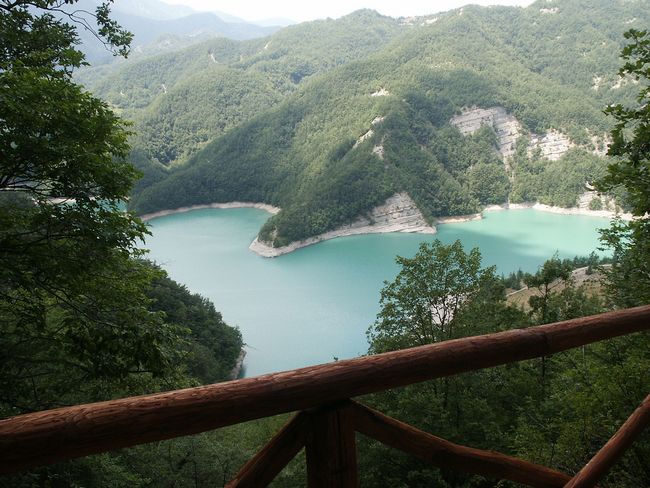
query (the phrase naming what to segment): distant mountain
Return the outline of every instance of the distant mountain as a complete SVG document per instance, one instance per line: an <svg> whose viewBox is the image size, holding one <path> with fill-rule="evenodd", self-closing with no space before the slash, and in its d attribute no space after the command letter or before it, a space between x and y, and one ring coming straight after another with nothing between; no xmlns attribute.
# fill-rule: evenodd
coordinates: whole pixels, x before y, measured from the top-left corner
<svg viewBox="0 0 650 488"><path fill-rule="evenodd" d="M133 160L146 174L129 203L136 211L144 213L167 208L233 200L266 202L283 208L263 227L259 238L276 247L352 223L395 194L408 194L428 222L443 216L473 213L488 204L533 201L562 206L612 204L588 190L588 184L603 173L607 163L602 154L610 124L601 111L610 102L631 100L638 89L631 80L619 80L617 74L625 29L650 25L650 13L643 2L567 0L550 4L544 0L525 8L471 6L434 16L395 20L364 10L340 19L307 23L286 28L264 39L252 41L211 41L174 53L125 64L102 79L100 71L87 72L86 84L136 121Z"/></svg>
<svg viewBox="0 0 650 488"><path fill-rule="evenodd" d="M183 17L197 13L192 8L182 5L174 5L158 0L119 0L112 4L112 11L135 16L156 20L169 20ZM225 21L230 21L229 19L219 16Z"/></svg>
<svg viewBox="0 0 650 488"><path fill-rule="evenodd" d="M121 26L134 34L132 49L139 54L150 50L152 54L181 48L214 37L223 37L236 40L252 39L266 36L278 30L279 26L262 26L241 21L229 22L210 12L196 12L187 7L167 4L158 0L121 0L112 6L112 16ZM94 65L110 62L115 59L90 31L81 29L79 33L87 59ZM93 13L99 2L95 0L81 0L75 7ZM168 41L151 46L149 45L162 37Z"/></svg>
<svg viewBox="0 0 650 488"><path fill-rule="evenodd" d="M251 39L265 36L277 31L278 27L265 27L244 23L232 23L224 21L212 13L195 13L179 18L164 20L149 19L119 12L115 12L114 17L123 27L134 33L134 46L146 45L164 34L179 35L194 37L207 34L237 40Z"/></svg>
<svg viewBox="0 0 650 488"><path fill-rule="evenodd" d="M286 19L271 19L252 22L247 21L241 18L219 10L214 9L197 11L188 6L166 2L159 0L119 0L112 4L112 11L157 20L169 20L176 19L198 13L210 13L215 15L222 20L228 23L242 23L268 27L273 26L284 26L294 24L296 22Z"/></svg>
<svg viewBox="0 0 650 488"><path fill-rule="evenodd" d="M279 26L284 27L297 24L297 22L293 20L286 18L276 17L278 18L270 18L266 19L256 20L253 23L257 25L264 26Z"/></svg>
<svg viewBox="0 0 650 488"><path fill-rule="evenodd" d="M219 10L214 10L214 9L210 11L215 14L220 18L225 21L232 23L251 23L257 25L263 25L256 22L248 22L241 18Z"/></svg>

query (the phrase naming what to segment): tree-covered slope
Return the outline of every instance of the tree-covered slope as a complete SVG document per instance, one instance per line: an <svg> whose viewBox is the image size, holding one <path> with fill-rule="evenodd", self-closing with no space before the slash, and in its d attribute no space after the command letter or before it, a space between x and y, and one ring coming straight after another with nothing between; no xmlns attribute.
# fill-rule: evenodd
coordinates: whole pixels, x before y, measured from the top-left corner
<svg viewBox="0 0 650 488"><path fill-rule="evenodd" d="M284 97L294 92L301 82L312 76L365 56L380 49L402 30L396 20L368 11L360 11L337 20L323 20L288 27L265 39L243 42L215 39L172 53L127 62L118 67L101 67L80 73L79 80L125 115L134 119L138 136L133 142L154 165L182 164L208 141L230 128L275 105Z"/></svg>
<svg viewBox="0 0 650 488"><path fill-rule="evenodd" d="M630 99L637 93L633 83L628 81L621 83L617 74L620 63L619 54L624 43L622 33L631 28L642 28L650 22L649 6L647 0L622 1L590 1L586 0L554 1L539 0L516 16L510 9L498 8L489 9L486 13L490 15L488 26L494 30L494 35L501 36L520 61L532 71L587 92L605 104L622 97Z"/></svg>
<svg viewBox="0 0 650 488"><path fill-rule="evenodd" d="M207 384L231 379L243 346L240 330L225 323L220 312L216 311L212 302L199 294L193 294L184 286L168 277L166 273L159 271L159 275L152 282L146 294L151 301L150 310L155 313L163 313L166 322L179 328L183 333L183 343L177 345L183 352L182 365L186 374L193 380L201 384Z"/></svg>
<svg viewBox="0 0 650 488"><path fill-rule="evenodd" d="M587 183L601 175L605 167L603 159L593 156L594 138L609 129L602 111L604 98L625 98L625 89L596 90L582 78L570 76L573 71L597 72L599 58L603 58L603 69L616 61L616 49L607 57L599 50L603 43L611 42L617 28L622 32L632 15L641 20L649 17L640 2L590 2L592 9L579 0L553 3L539 2L525 9L469 7L419 22L374 54L310 79L279 105L217 137L181 168L133 197L132 207L141 213L179 206L233 200L263 201L283 208L262 230L261 237L277 246L349 223L396 192L407 191L427 218L476 212L484 204L504 203L510 194L518 201L530 199L566 206L574 205ZM519 121L522 136L508 167L497 152L494 132L488 128L463 136L449 121L454 115L469 107L502 107ZM575 147L556 162L543 158L525 142L552 129L566 135ZM574 32L577 40L559 45L556 32ZM573 60L581 48L585 53L583 63ZM553 52L544 68L536 61ZM538 28L535 42L527 35Z"/></svg>

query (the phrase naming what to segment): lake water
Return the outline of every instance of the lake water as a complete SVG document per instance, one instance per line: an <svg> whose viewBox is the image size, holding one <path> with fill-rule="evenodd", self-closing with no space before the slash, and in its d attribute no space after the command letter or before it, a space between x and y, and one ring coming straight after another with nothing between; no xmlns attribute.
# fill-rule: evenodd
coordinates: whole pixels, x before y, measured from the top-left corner
<svg viewBox="0 0 650 488"><path fill-rule="evenodd" d="M380 234L344 237L324 242L273 259L263 258L249 251L248 246L270 214L256 209L237 209L205 209L158 218L150 222L153 235L146 242L153 259L169 272L171 277L212 300L227 322L240 328L247 346L245 374L251 376L362 355L367 351L366 330L373 322L378 311L379 293L384 281L393 279L398 270L394 260L396 255L413 256L419 243L437 238L448 244L459 238L467 249L480 247L484 266L496 264L499 274L518 270L533 271L556 252L562 258L588 254L598 248L598 229L608 225L608 220L594 217L557 215L527 209L486 213L484 220L439 226L437 235L401 234Z"/></svg>

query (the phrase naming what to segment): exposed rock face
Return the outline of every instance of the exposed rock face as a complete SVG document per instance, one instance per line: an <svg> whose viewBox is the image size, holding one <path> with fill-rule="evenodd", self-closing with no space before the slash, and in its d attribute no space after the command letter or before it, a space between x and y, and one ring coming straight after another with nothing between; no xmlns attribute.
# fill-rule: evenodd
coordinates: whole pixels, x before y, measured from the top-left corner
<svg viewBox="0 0 650 488"><path fill-rule="evenodd" d="M376 207L369 213L368 217L362 217L350 225L349 228L367 226L383 228L378 232L420 232L427 231L432 233L433 229L428 225L422 214L406 191L394 195L385 201L385 203Z"/></svg>
<svg viewBox="0 0 650 488"><path fill-rule="evenodd" d="M493 107L485 109L474 107L463 110L461 115L453 117L450 121L451 124L458 128L463 135L471 134L479 130L483 125L487 125L493 129L497 137L498 150L504 159L514 154L515 146L516 142L522 133L521 125L514 116L508 114L504 107Z"/></svg>
<svg viewBox="0 0 650 488"><path fill-rule="evenodd" d="M389 91L382 87L377 91L371 94L370 96L373 97L387 96L390 95Z"/></svg>
<svg viewBox="0 0 650 488"><path fill-rule="evenodd" d="M578 197L578 203L577 207L582 210L591 210L591 204L594 199L600 199L601 206L601 210L607 212L617 212L617 206L615 201L612 197L598 194L595 190L588 190Z"/></svg>
<svg viewBox="0 0 650 488"><path fill-rule="evenodd" d="M590 204L593 199L598 197L597 192L595 191L587 191L578 197L578 203L577 207L581 209L589 209Z"/></svg>
<svg viewBox="0 0 650 488"><path fill-rule="evenodd" d="M369 130L358 138L353 147L354 149L358 146L363 142L373 136L374 132L371 128L370 130Z"/></svg>
<svg viewBox="0 0 650 488"><path fill-rule="evenodd" d="M235 380L239 378L243 365L244 360L246 355L246 351L242 348L235 364L229 375L229 380Z"/></svg>
<svg viewBox="0 0 650 488"><path fill-rule="evenodd" d="M592 152L595 155L602 157L606 157L611 142L611 138L608 133L600 137L597 135L591 135L590 138L593 147Z"/></svg>
<svg viewBox="0 0 650 488"><path fill-rule="evenodd" d="M370 138L374 135L374 131L372 128L358 138L353 147L354 149L358 146L363 142ZM378 155L383 160L383 139L382 144L373 148L373 153ZM371 121L371 125L375 126L381 123L386 119L382 116L377 116Z"/></svg>
<svg viewBox="0 0 650 488"><path fill-rule="evenodd" d="M567 136L556 130L550 130L545 136L533 136L528 147L528 155L530 156L534 150L539 148L543 157L552 161L555 161L559 159L574 145Z"/></svg>
<svg viewBox="0 0 650 488"><path fill-rule="evenodd" d="M620 75L615 84L610 87L610 90L617 90L623 87L628 85L630 83L636 85L640 82L639 81L629 75L621 78Z"/></svg>
<svg viewBox="0 0 650 488"><path fill-rule="evenodd" d="M593 79L592 80L592 88L594 91L598 91L603 84L604 78L600 76L594 75Z"/></svg>
<svg viewBox="0 0 650 488"><path fill-rule="evenodd" d="M454 117L449 121L464 135L471 134L479 130L482 126L487 125L493 129L497 138L497 149L503 158L506 165L506 171L510 170L506 159L514 154L516 143L523 133L522 126L515 117L507 113L504 107L493 107L485 109L476 107L472 107L464 110L462 114ZM539 148L543 157L553 161L560 159L574 145L566 135L556 130L550 130L546 135L532 135L528 150L528 156L532 154L535 149Z"/></svg>
<svg viewBox="0 0 650 488"><path fill-rule="evenodd" d="M299 248L337 237L360 234L393 232L422 233L432 234L436 232L435 228L428 224L420 211L407 193L403 192L394 195L385 201L385 203L372 209L367 216L360 217L352 223L314 237L292 243L286 246L277 248L255 239L249 248L254 252L266 257L274 257L291 252Z"/></svg>

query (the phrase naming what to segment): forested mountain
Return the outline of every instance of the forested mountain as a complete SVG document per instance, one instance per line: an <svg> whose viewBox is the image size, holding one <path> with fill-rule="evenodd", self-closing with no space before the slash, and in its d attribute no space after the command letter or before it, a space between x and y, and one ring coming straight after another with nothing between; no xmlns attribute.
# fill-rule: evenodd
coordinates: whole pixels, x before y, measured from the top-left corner
<svg viewBox="0 0 650 488"><path fill-rule="evenodd" d="M135 55L149 55L176 50L211 38L220 37L239 40L258 38L268 35L278 30L279 26L269 25L261 26L215 12L197 12L185 6L167 4L157 0L148 0L143 2L132 0L119 0L112 8L112 18L134 35L131 47ZM79 33L87 59L93 64L111 63L114 59L92 32L83 28ZM89 25L94 25L89 12L93 12L101 2L94 0L83 0L77 3L78 9L76 15L88 20Z"/></svg>
<svg viewBox="0 0 650 488"><path fill-rule="evenodd" d="M319 21L289 27L268 38L244 42L215 39L181 51L124 64L118 67L101 67L80 73L79 80L126 115L136 120L136 153L142 153L156 164L166 165L183 163L206 143L226 130L248 120L270 108L295 91L301 82L311 76L363 57L381 48L400 31L397 21L368 11L362 11L342 19Z"/></svg>
<svg viewBox="0 0 650 488"><path fill-rule="evenodd" d="M161 20L167 20L178 19L193 14L197 12L190 7L183 5L167 3L159 0L119 0L113 5L112 10L115 15L116 13L133 15L150 19ZM222 17L227 22L229 19Z"/></svg>
<svg viewBox="0 0 650 488"><path fill-rule="evenodd" d="M440 216L474 213L487 204L530 201L574 207L590 182L602 175L607 165L602 156L608 124L602 112L607 103L630 100L636 88L632 79L616 79L623 31L650 21L646 2L568 0L560 2L539 1L526 8L470 6L433 17L394 20L364 10L343 18L295 25L262 40L240 42L215 40L178 52L126 64L102 80L99 72L83 74L82 81L137 123L133 161L146 173L131 200L132 208L141 213L180 206L234 200L269 202L284 209L261 231L261 238L277 246L320 233L355 220L396 192L407 192L429 222ZM593 208L604 204L596 198Z"/></svg>

